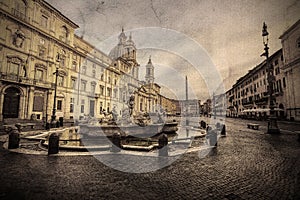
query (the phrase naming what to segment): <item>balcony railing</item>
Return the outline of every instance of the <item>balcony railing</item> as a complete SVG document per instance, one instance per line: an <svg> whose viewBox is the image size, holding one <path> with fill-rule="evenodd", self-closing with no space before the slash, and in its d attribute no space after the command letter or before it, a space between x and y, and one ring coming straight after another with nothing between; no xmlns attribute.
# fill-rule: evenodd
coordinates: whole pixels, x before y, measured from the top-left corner
<svg viewBox="0 0 300 200"><path fill-rule="evenodd" d="M14 74L0 73L0 79L3 80L18 83L28 85L37 86L46 88L50 88L51 87L51 83L45 81L39 80L30 79L30 78L17 75L18 74Z"/></svg>
<svg viewBox="0 0 300 200"><path fill-rule="evenodd" d="M268 102L268 97L265 97L255 100L255 104L259 105L263 104L267 104Z"/></svg>

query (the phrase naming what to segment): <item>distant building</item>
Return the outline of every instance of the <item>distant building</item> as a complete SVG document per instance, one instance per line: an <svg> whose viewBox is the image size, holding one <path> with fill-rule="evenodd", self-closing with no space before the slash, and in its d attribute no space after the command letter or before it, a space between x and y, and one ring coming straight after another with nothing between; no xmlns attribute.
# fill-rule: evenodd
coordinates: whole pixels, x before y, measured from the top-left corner
<svg viewBox="0 0 300 200"><path fill-rule="evenodd" d="M299 90L300 78L299 80L300 72L299 66L300 64L300 33L300 20L286 31L280 38L282 40L283 48L277 51L269 57L268 63L269 63L275 77L274 87L274 93L276 105L275 110L277 117L281 119L300 120L300 104L299 100L300 96ZM265 61L263 61L238 80L226 93L227 108L226 115L230 117L242 117L258 119L266 119L269 114L269 99L267 74L268 68Z"/></svg>
<svg viewBox="0 0 300 200"><path fill-rule="evenodd" d="M233 85L232 89L228 90L226 94L227 102L227 116L235 117L239 116L242 117L244 116L252 118L266 118L268 114L269 102L268 85L267 76L267 72L268 68L265 61L264 61L258 65L241 78ZM285 99L284 94L286 87L286 78L282 72L283 64L283 59L282 50L280 49L269 57L269 63L272 67L274 71L274 75L276 80L274 86L274 95L276 99L277 115L278 117L285 118L285 114L284 110L285 106Z"/></svg>
<svg viewBox="0 0 300 200"><path fill-rule="evenodd" d="M188 100L178 100L179 104L178 104L180 112L183 116L199 116L200 112L200 107L201 101L197 99L190 99Z"/></svg>

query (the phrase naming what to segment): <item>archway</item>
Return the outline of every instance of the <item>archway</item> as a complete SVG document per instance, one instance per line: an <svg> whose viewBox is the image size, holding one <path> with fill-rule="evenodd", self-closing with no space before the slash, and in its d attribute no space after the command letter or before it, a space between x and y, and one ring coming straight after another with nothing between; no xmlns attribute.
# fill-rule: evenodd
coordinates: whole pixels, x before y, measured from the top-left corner
<svg viewBox="0 0 300 200"><path fill-rule="evenodd" d="M17 118L19 117L19 113L20 95L20 91L19 89L14 87L11 87L5 90L5 91L3 107L3 118Z"/></svg>

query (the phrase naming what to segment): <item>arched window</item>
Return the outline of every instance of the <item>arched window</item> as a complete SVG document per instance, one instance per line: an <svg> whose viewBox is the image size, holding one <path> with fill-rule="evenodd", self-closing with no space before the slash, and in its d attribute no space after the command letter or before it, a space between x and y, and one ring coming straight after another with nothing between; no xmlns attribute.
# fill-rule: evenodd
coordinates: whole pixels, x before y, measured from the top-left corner
<svg viewBox="0 0 300 200"><path fill-rule="evenodd" d="M34 79L37 81L44 81L45 79L47 67L41 64L36 64L35 67L35 73L34 77L35 75Z"/></svg>
<svg viewBox="0 0 300 200"><path fill-rule="evenodd" d="M62 26L61 29L61 38L59 38L65 42L67 41L68 36L68 32L69 32L66 26Z"/></svg>
<svg viewBox="0 0 300 200"><path fill-rule="evenodd" d="M15 15L23 20L27 19L26 18L26 8L27 6L25 1L23 0L17 0L19 1L15 1L15 9L13 10L14 14Z"/></svg>
<svg viewBox="0 0 300 200"><path fill-rule="evenodd" d="M14 56L16 57L12 56L14 57L7 57L7 73L12 75L25 76L26 72L26 67L23 60L18 57Z"/></svg>

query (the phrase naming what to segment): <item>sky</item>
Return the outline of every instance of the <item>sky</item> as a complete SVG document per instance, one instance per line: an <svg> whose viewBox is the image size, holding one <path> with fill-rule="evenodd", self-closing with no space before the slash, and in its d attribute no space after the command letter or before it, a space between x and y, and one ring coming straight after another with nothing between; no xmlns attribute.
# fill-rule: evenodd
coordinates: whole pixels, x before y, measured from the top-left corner
<svg viewBox="0 0 300 200"><path fill-rule="evenodd" d="M300 19L300 0L188 0L184 1L174 0L57 0L46 0L80 27L76 30L76 34L80 36L107 54L118 42L117 38L123 26L126 36L131 34L137 48L137 60L140 65L140 79L144 79L145 66L150 55L155 68L155 81L162 86L162 92L169 92L181 99L185 97L185 76L188 76L189 90L189 98L196 98L204 100L210 97L214 92L221 93L231 88L238 79L265 59L259 56L263 53L263 46L261 32L264 20L268 26L270 54L272 54L282 47L279 38L287 28Z"/></svg>

